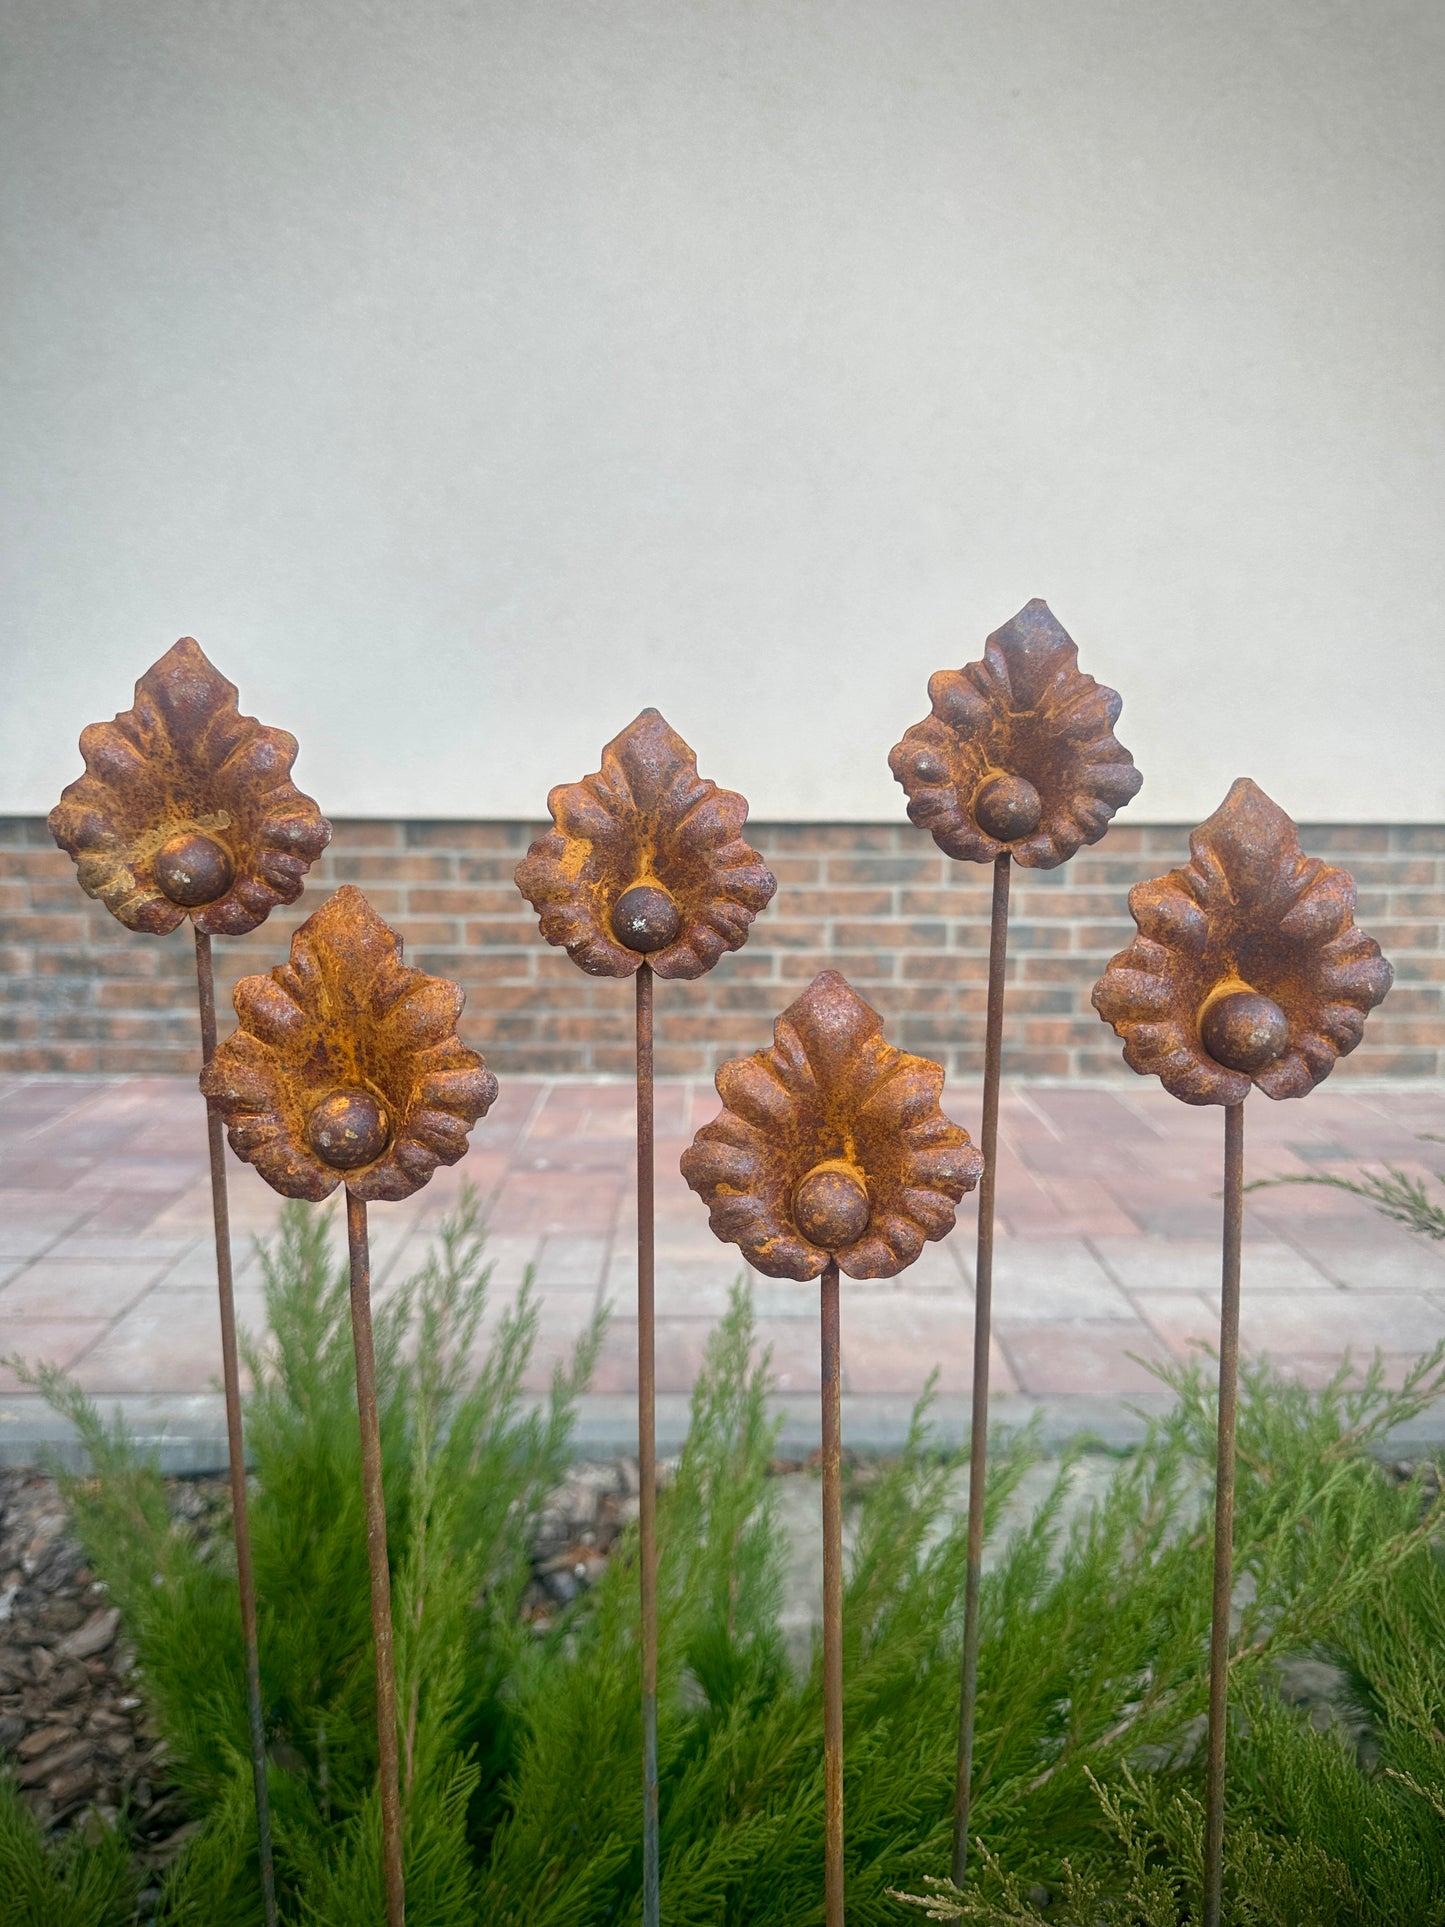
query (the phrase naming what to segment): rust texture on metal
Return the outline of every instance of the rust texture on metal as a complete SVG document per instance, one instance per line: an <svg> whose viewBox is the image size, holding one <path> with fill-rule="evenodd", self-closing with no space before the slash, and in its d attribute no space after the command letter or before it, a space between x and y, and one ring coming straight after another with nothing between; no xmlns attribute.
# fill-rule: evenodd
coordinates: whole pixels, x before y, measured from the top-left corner
<svg viewBox="0 0 1445 1927"><path fill-rule="evenodd" d="M538 912L542 936L594 977L635 978L637 1119L639 1527L643 1744L643 1927L657 1927L660 1905L657 1715L658 1643L655 1522L654 1174L654 979L696 979L745 942L753 919L772 899L777 882L741 834L748 813L745 798L699 776L693 751L652 707L604 748L600 772L550 791L551 830L534 842L516 872L517 886Z"/></svg>
<svg viewBox="0 0 1445 1927"><path fill-rule="evenodd" d="M1238 1105L1254 1085L1276 1100L1306 1095L1360 1040L1366 1015L1385 997L1393 974L1377 943L1354 925L1355 885L1348 873L1303 855L1296 825L1256 784L1240 778L1217 811L1190 835L1190 862L1130 890L1129 907L1140 933L1109 965L1093 991L1094 1006L1124 1040L1124 1059L1136 1073L1157 1076L1176 1097L1191 1104Z"/></svg>
<svg viewBox="0 0 1445 1927"><path fill-rule="evenodd" d="M976 1716L982 1562L984 1538L991 1338L991 1306L1006 954L1012 860L1006 852L995 860L992 897L981 1142L983 1172L980 1184L976 1258L965 1611L953 1829L951 1878L961 1885L966 1870L971 1809L974 1730Z"/></svg>
<svg viewBox="0 0 1445 1927"><path fill-rule="evenodd" d="M239 714L237 689L212 666L193 638L182 638L136 684L134 706L108 722L89 725L79 739L86 772L66 788L48 820L53 838L76 860L79 884L132 930L168 934L189 914L198 929L211 934L240 935L260 925L274 907L297 899L306 873L330 841L330 824L289 779L298 747L292 735Z"/></svg>
<svg viewBox="0 0 1445 1927"><path fill-rule="evenodd" d="M656 1516L657 1485L655 1407L655 1120L653 972L645 960L636 975L636 1077L638 1268L637 1322L638 1330L639 1527L644 1828L643 1881L643 1927L656 1927L660 1914L660 1804L658 1766L658 1626Z"/></svg>
<svg viewBox="0 0 1445 1927"><path fill-rule="evenodd" d="M843 1581L841 1420L840 1280L837 1262L830 1260L822 1275L820 1291L821 1329L821 1472L822 1476L825 1820L825 1927L844 1927L844 1758L842 1618Z"/></svg>
<svg viewBox="0 0 1445 1927"><path fill-rule="evenodd" d="M1234 1509L1243 1193L1244 1109L1241 1102L1230 1105L1225 1113L1221 1315L1219 1357L1215 1522L1207 1745L1203 1927L1221 1927L1228 1678L1232 1592L1232 1534Z"/></svg>
<svg viewBox="0 0 1445 1927"><path fill-rule="evenodd" d="M908 794L908 814L952 858L992 862L1006 852L1025 867L1050 869L1103 836L1113 815L1138 792L1143 778L1112 731L1121 711L1121 697L1078 669L1076 645L1042 600L1035 599L986 640L983 660L956 671L939 671L928 682L932 714L909 729L890 754L890 769Z"/></svg>
<svg viewBox="0 0 1445 1927"><path fill-rule="evenodd" d="M823 971L775 1021L772 1047L722 1065L715 1079L725 1109L699 1131L680 1161L683 1177L708 1205L712 1230L722 1241L736 1243L753 1268L771 1276L807 1281L820 1276L832 1258L853 1278L893 1277L916 1259L925 1241L943 1238L953 1226L957 1202L978 1183L984 1161L965 1130L942 1114L942 1067L887 1044L879 1017L838 972Z"/></svg>
<svg viewBox="0 0 1445 1927"><path fill-rule="evenodd" d="M356 1198L374 1201L406 1198L425 1184L439 1165L456 1163L466 1151L468 1131L496 1099L497 1081L480 1056L461 1042L455 1028L465 999L459 986L402 964L402 942L353 886L345 886L294 932L288 964L242 979L233 994L240 1026L218 1049L201 1086L226 1123L232 1149L283 1195L320 1202L342 1181Z"/></svg>
<svg viewBox="0 0 1445 1927"><path fill-rule="evenodd" d="M695 979L746 941L750 924L775 893L776 880L741 835L748 811L745 798L698 776L694 753L655 709L647 709L605 748L600 772L552 790L547 801L555 827L534 843L516 871L517 886L539 914L542 935L591 975L622 978L636 972L645 958L659 978Z"/></svg>
<svg viewBox="0 0 1445 1927"><path fill-rule="evenodd" d="M350 1293L370 1584L371 1619L375 1658L378 1735L378 1787L382 1826L382 1855L388 1927L404 1927L403 1838L399 1783L399 1744L388 1551L370 1292L370 1256L366 1201L348 1191L346 1203L350 1274Z"/></svg>
<svg viewBox="0 0 1445 1927"><path fill-rule="evenodd" d="M1157 1075L1170 1092L1186 1103L1225 1105L1224 1206L1202 1920L1207 1927L1221 1922L1243 1199L1244 1101L1254 1086L1276 1100L1304 1096L1359 1042L1366 1016L1388 993L1393 975L1377 944L1354 924L1355 886L1349 874L1303 854L1296 825L1256 784L1240 778L1217 811L1191 834L1188 864L1132 888L1128 903L1140 934L1111 961L1092 993L1095 1007L1124 1040L1126 1062L1141 1075Z"/></svg>
<svg viewBox="0 0 1445 1927"><path fill-rule="evenodd" d="M219 1115L208 1105L207 1124L233 1526L246 1672L248 1720L265 1927L276 1927L277 1915L260 1667L256 1596L251 1548L241 1401L240 1374L223 1132ZM217 1032L211 936L197 928L194 934L203 1068L211 1063L216 1048Z"/></svg>

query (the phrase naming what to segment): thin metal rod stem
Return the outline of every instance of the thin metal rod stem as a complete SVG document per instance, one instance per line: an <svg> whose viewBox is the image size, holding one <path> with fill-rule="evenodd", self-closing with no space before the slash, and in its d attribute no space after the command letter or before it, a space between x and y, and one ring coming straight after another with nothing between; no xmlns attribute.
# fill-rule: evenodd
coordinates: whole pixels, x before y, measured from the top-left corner
<svg viewBox="0 0 1445 1927"><path fill-rule="evenodd" d="M277 1909L260 1677L257 1610L249 1522L223 1127L220 1115L207 1103L207 1125L234 1537L246 1676L250 1746L265 1927L277 1927ZM218 1040L211 936L197 928L194 935L203 1066L209 1067Z"/></svg>
<svg viewBox="0 0 1445 1927"><path fill-rule="evenodd" d="M370 1261L366 1203L346 1192L352 1318L370 1583L372 1629L375 1654L378 1732L378 1783L381 1808L387 1927L404 1927L404 1894L396 1700L389 1566L370 1294Z"/></svg>
<svg viewBox="0 0 1445 1927"><path fill-rule="evenodd" d="M643 1755L643 1927L658 1927L660 1916L660 1877L658 1749L657 1737L658 1633L656 1503L654 1266L654 1066L653 971L645 960L636 973L636 1077L637 1143L639 1531Z"/></svg>
<svg viewBox="0 0 1445 1927"><path fill-rule="evenodd" d="M951 1875L960 1886L965 1876L969 1841L980 1619L980 1600L985 1511L991 1335L991 1306L998 1134L1011 859L1006 851L995 860L990 932L981 1146L984 1168L979 1188L976 1260L965 1610Z"/></svg>
<svg viewBox="0 0 1445 1927"><path fill-rule="evenodd" d="M822 1459L825 1812L825 1927L843 1927L844 1915L842 1590L843 1582L841 1475L841 1388L839 1274L836 1260L830 1260L821 1278L821 1415Z"/></svg>
<svg viewBox="0 0 1445 1927"><path fill-rule="evenodd" d="M1222 1902L1227 1695L1232 1589L1232 1562L1243 1195L1244 1110L1242 1101L1225 1109L1223 1247L1219 1365L1215 1531L1209 1689L1203 1927L1220 1927Z"/></svg>

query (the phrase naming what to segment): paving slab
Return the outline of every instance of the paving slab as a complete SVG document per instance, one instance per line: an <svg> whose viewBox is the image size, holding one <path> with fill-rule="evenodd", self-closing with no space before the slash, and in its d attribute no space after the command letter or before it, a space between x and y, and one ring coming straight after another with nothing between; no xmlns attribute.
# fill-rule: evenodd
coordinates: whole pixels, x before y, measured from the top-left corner
<svg viewBox="0 0 1445 1927"><path fill-rule="evenodd" d="M999 1418L1082 1422L1122 1440L1162 1393L1153 1370L1193 1355L1213 1337L1218 1305L1221 1127L1218 1110L1183 1106L1143 1081L1135 1085L1010 1085L1002 1102L992 1379ZM204 1120L193 1084L173 1077L0 1076L0 1354L59 1363L87 1390L139 1412L172 1456L209 1450L219 1363ZM493 1292L483 1342L530 1278L540 1320L528 1386L538 1396L600 1309L611 1318L582 1425L594 1444L624 1444L636 1385L634 1095L627 1080L510 1079L464 1160L406 1203L372 1209L376 1295L384 1300L427 1259L440 1221L472 1186L488 1226ZM1243 1342L1309 1384L1379 1348L1393 1377L1445 1333L1445 1252L1338 1189L1293 1185L1250 1192L1245 1203ZM702 1208L678 1176L677 1156L718 1103L709 1083L667 1079L658 1085L657 1226L658 1379L663 1406L681 1424L709 1332L740 1277L751 1286L760 1342L771 1347L780 1411L798 1438L811 1436L818 1379L816 1291L748 1273L737 1253L713 1241ZM912 1401L935 1369L943 1425L965 1428L970 1378L975 1199L967 1199L956 1231L898 1281L845 1284L843 1323L847 1421L877 1441L901 1437ZM1371 1162L1430 1176L1445 1156L1424 1134L1445 1132L1445 1085L1339 1081L1298 1104L1252 1099L1246 1116L1248 1176L1346 1175ZM255 1240L274 1230L280 1202L252 1171L229 1158L234 1263L242 1321L257 1322L263 1306ZM53 1434L33 1397L0 1370L0 1459ZM953 1082L944 1106L976 1131L979 1088Z"/></svg>

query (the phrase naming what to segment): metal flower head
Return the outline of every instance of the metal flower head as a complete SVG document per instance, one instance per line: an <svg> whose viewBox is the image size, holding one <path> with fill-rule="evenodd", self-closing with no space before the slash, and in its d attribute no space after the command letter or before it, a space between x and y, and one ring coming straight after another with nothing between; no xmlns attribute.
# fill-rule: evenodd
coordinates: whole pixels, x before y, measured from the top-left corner
<svg viewBox="0 0 1445 1927"><path fill-rule="evenodd" d="M401 963L402 942L353 886L345 886L294 932L288 964L241 980L233 996L240 1026L217 1050L200 1083L203 1091L225 1120L232 1149L283 1195L319 1202L342 1181L356 1198L372 1201L405 1198L426 1183L439 1164L455 1164L467 1149L467 1132L497 1097L498 1082L477 1053L460 1043L455 1025L465 999L459 986Z"/></svg>
<svg viewBox="0 0 1445 1927"><path fill-rule="evenodd" d="M207 934L241 935L257 927L276 905L296 900L307 870L330 840L330 824L289 779L298 747L292 735L239 714L237 689L212 666L193 638L183 638L138 681L133 709L86 728L79 741L86 773L68 786L48 819L52 835L77 863L79 883L130 929L166 935L188 915Z"/></svg>
<svg viewBox="0 0 1445 1927"><path fill-rule="evenodd" d="M715 1076L724 1111L700 1130L681 1160L682 1176L709 1206L711 1227L721 1240L737 1243L751 1266L768 1275L803 1280L818 1277L832 1257L850 1277L892 1277L914 1261L926 1240L941 1239L953 1227L957 1202L980 1180L984 1162L965 1131L940 1111L943 1068L929 1060L904 1053L884 1041L880 1018L837 972L824 971L775 1021L773 1047L726 1063Z"/></svg>
<svg viewBox="0 0 1445 1927"><path fill-rule="evenodd" d="M776 880L740 834L748 813L745 798L698 776L694 752L651 707L606 746L600 772L551 791L547 803L556 827L535 842L515 873L518 887L539 913L541 933L549 943L564 946L579 967L596 976L628 977L646 960L661 978L695 979L745 942L751 921L775 893Z"/></svg>
<svg viewBox="0 0 1445 1927"><path fill-rule="evenodd" d="M1041 599L1035 599L986 640L984 658L958 671L938 671L928 683L932 714L909 729L890 754L890 769L908 795L908 814L950 857L991 862L1006 852L1024 866L1051 869L1102 837L1114 813L1138 792L1143 778L1112 731L1122 708L1120 696L1077 669L1077 647Z"/></svg>
<svg viewBox="0 0 1445 1927"><path fill-rule="evenodd" d="M1355 884L1348 873L1303 855L1294 822L1252 780L1238 779L1217 811L1190 835L1190 863L1132 888L1128 905L1141 933L1111 961L1092 993L1094 1006L1125 1041L1125 1060L1137 1073L1157 1075L1172 1093L1190 1104L1235 1104L1254 1084L1275 1100L1306 1095L1360 1041L1366 1014L1385 997L1394 976L1377 943L1354 924Z"/></svg>

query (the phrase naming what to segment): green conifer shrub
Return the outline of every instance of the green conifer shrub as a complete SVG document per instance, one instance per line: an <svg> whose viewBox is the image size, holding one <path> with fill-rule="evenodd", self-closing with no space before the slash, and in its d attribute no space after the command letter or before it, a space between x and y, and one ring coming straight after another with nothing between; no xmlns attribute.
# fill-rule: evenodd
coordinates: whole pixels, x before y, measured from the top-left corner
<svg viewBox="0 0 1445 1927"><path fill-rule="evenodd" d="M943 1919L1184 1927L1197 1903L1209 1595L1213 1407L1205 1371L1174 1372L1175 1403L1084 1516L1063 1523L1080 1455L1067 1455L1043 1507L999 1547L1000 1511L1037 1455L1027 1434L998 1442L988 1494L995 1565L985 1579L975 1818L981 1843L964 1897L927 1882L948 1859L965 1547L958 1457L938 1449L922 1402L904 1450L860 1496L845 1602L849 1922L906 1923L910 1890ZM625 1537L602 1580L539 1635L521 1619L533 1518L568 1461L571 1409L598 1344L595 1326L537 1414L519 1393L537 1322L530 1299L487 1321L484 1254L471 1210L447 1226L431 1264L376 1315L397 1639L410 1927L585 1927L640 1918L640 1740L635 1543ZM1445 1383L1440 1350L1391 1393L1377 1371L1312 1396L1253 1364L1242 1382L1236 1527L1240 1620L1233 1668L1229 1846L1233 1922L1445 1923L1445 1588L1440 1565L1441 1504L1423 1474L1401 1485L1371 1455L1392 1425L1422 1410ZM822 1922L821 1655L792 1668L779 1622L784 1549L768 1469L776 1437L743 1290L709 1344L683 1457L660 1502L662 1873L669 1927ZM294 1212L266 1258L268 1332L250 1348L255 1541L273 1804L284 1915L296 1927L348 1927L382 1918L368 1602L346 1286L319 1214ZM139 1650L139 1673L200 1832L167 1879L158 1918L220 1926L260 1920L234 1577L171 1525L158 1472L58 1374L36 1379L82 1431L93 1475L65 1482L79 1531ZM103 1927L135 1917L122 1843L43 1848L12 1795L0 1809L0 1927L40 1920ZM1343 1684L1325 1731L1279 1692L1283 1660L1328 1660Z"/></svg>

